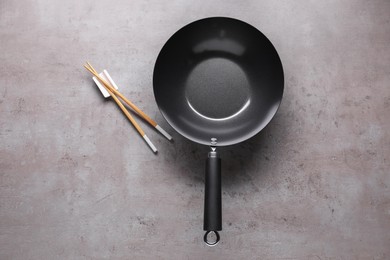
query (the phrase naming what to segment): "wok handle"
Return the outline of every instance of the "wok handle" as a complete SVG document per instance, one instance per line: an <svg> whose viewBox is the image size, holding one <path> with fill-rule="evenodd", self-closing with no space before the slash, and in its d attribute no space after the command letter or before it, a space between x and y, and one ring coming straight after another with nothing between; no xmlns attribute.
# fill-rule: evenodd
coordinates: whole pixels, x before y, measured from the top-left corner
<svg viewBox="0 0 390 260"><path fill-rule="evenodd" d="M218 231L222 230L222 214L221 191L221 160L215 150L209 152L208 157L206 161L205 184L205 191L204 214L204 229L206 232L204 236L204 241L207 245L212 246L216 245L219 241L220 237L219 236ZM214 233L216 237L211 242L210 235Z"/></svg>

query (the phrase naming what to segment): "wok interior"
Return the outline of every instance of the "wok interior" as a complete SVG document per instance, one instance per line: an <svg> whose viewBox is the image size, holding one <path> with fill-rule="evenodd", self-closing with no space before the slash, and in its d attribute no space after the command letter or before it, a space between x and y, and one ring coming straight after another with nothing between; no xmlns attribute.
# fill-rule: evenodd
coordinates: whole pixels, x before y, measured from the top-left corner
<svg viewBox="0 0 390 260"><path fill-rule="evenodd" d="M283 92L283 71L279 56L269 40L255 28L241 21L229 18L216 17L199 20L184 27L172 36L164 46L159 55L155 65L153 81L155 97L158 105L164 117L180 134L196 142L209 145L211 138L217 138L218 145L229 145L243 141L253 136L266 126L276 112L281 100Z"/></svg>

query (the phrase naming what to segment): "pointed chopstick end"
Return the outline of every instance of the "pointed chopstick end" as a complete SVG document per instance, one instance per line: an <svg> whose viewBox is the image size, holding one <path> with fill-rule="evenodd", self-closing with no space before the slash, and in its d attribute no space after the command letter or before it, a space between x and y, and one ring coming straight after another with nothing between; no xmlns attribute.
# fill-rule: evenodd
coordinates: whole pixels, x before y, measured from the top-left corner
<svg viewBox="0 0 390 260"><path fill-rule="evenodd" d="M172 139L171 135L170 135L162 128L158 125L157 124L155 128L164 136L170 141L172 140Z"/></svg>
<svg viewBox="0 0 390 260"><path fill-rule="evenodd" d="M156 148L150 140L145 134L143 137L146 142L155 154L156 153L157 153L158 150Z"/></svg>

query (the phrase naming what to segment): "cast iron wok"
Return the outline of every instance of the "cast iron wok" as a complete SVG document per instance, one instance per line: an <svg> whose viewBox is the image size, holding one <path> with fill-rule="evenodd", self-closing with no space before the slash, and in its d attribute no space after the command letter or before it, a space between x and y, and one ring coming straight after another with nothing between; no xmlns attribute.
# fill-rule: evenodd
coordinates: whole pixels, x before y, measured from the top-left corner
<svg viewBox="0 0 390 260"><path fill-rule="evenodd" d="M259 132L268 124L275 114L281 102L284 86L283 68L279 56L270 41L256 28L240 20L223 17L212 17L193 22L185 26L175 33L165 44L159 54L154 67L153 80L154 93L157 104L162 114L167 121L178 133L195 142L212 147L206 162L205 189L204 225L205 234L204 241L209 245L216 245L220 238L217 231L222 230L221 195L221 160L216 150L218 146L232 145L247 140ZM209 237L211 233L215 233L216 239L211 241Z"/></svg>

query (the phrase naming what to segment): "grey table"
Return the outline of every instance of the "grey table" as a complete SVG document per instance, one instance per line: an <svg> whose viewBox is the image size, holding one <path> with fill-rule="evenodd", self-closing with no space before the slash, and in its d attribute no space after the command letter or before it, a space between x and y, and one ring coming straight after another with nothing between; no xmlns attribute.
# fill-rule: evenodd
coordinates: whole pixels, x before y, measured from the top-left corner
<svg viewBox="0 0 390 260"><path fill-rule="evenodd" d="M365 1L155 1L47 1L23 1L1 0L0 8L0 259L366 259L390 259L390 253L390 29L390 2L385 0ZM279 52L285 69L285 96L277 116L264 131L252 139L237 146L221 149L223 160L223 228L220 245L210 248L202 242L203 172L205 155L208 149L185 140L173 131L160 115L152 94L152 75L154 62L162 46L172 33L187 23L208 16L231 16L251 23L268 36ZM100 69L107 68L124 94L172 133L175 141L170 143L151 128L141 123L159 150L158 156L153 154L113 102L104 100L82 66L87 59Z"/></svg>

